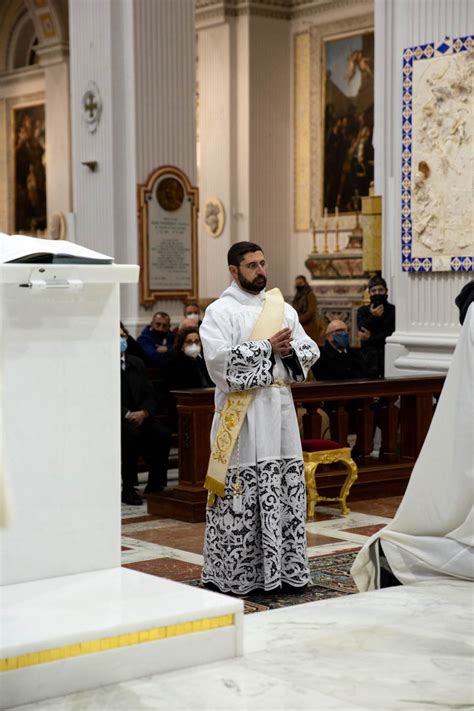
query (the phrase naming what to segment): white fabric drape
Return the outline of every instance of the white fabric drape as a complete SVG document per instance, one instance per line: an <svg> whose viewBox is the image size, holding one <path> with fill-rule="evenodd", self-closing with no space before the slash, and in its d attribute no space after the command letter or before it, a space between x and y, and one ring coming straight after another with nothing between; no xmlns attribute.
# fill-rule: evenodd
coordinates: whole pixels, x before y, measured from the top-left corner
<svg viewBox="0 0 474 711"><path fill-rule="evenodd" d="M474 492L474 304L469 308L443 389L427 436L413 471L404 497L393 521L372 537L358 554L351 571L359 590L364 591L380 587L380 567L377 541L380 539L385 556L394 574L402 584L407 584L442 576L473 580L474 576L474 514L473 510Z"/></svg>

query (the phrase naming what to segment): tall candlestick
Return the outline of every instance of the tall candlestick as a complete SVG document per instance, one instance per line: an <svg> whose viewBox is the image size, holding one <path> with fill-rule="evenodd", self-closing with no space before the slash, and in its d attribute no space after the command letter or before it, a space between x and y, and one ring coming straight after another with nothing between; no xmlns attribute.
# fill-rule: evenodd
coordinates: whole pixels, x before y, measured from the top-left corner
<svg viewBox="0 0 474 711"><path fill-rule="evenodd" d="M317 254L316 230L316 226L315 222L313 218L311 218L310 223L311 228L312 232L313 243L312 252L316 254Z"/></svg>

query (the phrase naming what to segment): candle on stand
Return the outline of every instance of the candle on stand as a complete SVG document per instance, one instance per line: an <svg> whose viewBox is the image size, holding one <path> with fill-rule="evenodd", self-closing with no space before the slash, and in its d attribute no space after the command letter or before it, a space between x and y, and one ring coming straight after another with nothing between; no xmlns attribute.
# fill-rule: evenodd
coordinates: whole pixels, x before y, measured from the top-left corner
<svg viewBox="0 0 474 711"><path fill-rule="evenodd" d="M336 205L335 210L335 214L336 218L335 225L335 232L336 236L335 251L337 254L340 250L339 239L339 224L338 220L339 214L339 209Z"/></svg>
<svg viewBox="0 0 474 711"><path fill-rule="evenodd" d="M328 252L328 246L327 233L328 223L327 219L328 215L328 208L324 206L324 253L327 254Z"/></svg>
<svg viewBox="0 0 474 711"><path fill-rule="evenodd" d="M316 224L313 218L312 218L310 222L312 233L312 253L317 254L318 249L317 251L316 230Z"/></svg>

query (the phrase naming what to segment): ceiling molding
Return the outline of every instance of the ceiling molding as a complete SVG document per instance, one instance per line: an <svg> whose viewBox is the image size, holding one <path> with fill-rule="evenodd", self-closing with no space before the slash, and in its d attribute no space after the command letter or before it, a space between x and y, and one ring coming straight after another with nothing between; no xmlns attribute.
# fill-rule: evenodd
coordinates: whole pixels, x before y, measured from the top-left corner
<svg viewBox="0 0 474 711"><path fill-rule="evenodd" d="M289 20L311 15L315 16L331 11L345 9L350 10L351 15L358 14L361 9L368 10L373 4L375 0L196 0L196 19L199 24L215 21L223 22L226 18L244 16L258 16Z"/></svg>

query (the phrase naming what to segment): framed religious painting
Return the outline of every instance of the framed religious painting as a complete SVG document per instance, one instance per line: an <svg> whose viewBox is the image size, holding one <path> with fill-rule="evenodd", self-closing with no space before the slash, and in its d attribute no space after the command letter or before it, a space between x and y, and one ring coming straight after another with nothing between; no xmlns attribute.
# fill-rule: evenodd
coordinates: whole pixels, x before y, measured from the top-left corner
<svg viewBox="0 0 474 711"><path fill-rule="evenodd" d="M15 233L29 234L34 236L45 231L47 224L46 161L45 103L36 103L31 105L17 106L12 109L12 120L13 184L14 188L13 193L13 228Z"/></svg>
<svg viewBox="0 0 474 711"><path fill-rule="evenodd" d="M374 33L370 31L345 36L325 38L322 49L323 76L322 197L322 207L331 215L338 210L339 214L352 213L360 210L360 198L369 194L369 186L373 179L374 161L372 142L374 107Z"/></svg>
<svg viewBox="0 0 474 711"><path fill-rule="evenodd" d="M402 265L404 271L419 273L437 271L473 272L474 247L474 153L473 140L474 118L474 35L405 48L403 56L402 147L401 209Z"/></svg>
<svg viewBox="0 0 474 711"><path fill-rule="evenodd" d="M140 244L140 277L141 303L149 304L160 298L197 299L198 283L197 225L199 189L192 185L184 172L177 167L167 165L156 169L148 177L146 183L138 185L138 209Z"/></svg>

